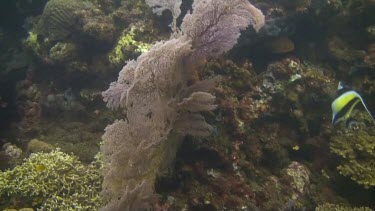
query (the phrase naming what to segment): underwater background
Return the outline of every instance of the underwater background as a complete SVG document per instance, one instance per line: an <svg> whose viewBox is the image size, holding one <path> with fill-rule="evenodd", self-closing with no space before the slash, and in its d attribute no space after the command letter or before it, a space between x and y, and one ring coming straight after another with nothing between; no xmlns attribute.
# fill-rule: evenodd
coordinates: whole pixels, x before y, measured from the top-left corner
<svg viewBox="0 0 375 211"><path fill-rule="evenodd" d="M375 209L375 123L370 115L375 112L375 0L1 0L0 8L0 210L236 210L271 210L364 211ZM337 115L347 119L332 125L332 102L341 96L337 91L340 80L349 89L359 93L356 103L344 101L343 108Z"/></svg>

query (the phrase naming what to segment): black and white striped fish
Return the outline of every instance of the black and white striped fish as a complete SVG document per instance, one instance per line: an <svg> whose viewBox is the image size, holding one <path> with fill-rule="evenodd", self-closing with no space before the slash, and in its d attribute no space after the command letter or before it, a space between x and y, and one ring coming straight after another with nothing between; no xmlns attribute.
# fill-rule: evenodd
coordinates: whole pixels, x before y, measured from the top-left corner
<svg viewBox="0 0 375 211"><path fill-rule="evenodd" d="M348 121L353 110L356 105L360 102L361 102L364 107L375 123L375 121L371 113L367 107L365 103L360 94L352 89L350 89L344 86L342 82L339 82L337 92L337 96L331 105L333 115L332 118L332 124L334 125L341 121Z"/></svg>

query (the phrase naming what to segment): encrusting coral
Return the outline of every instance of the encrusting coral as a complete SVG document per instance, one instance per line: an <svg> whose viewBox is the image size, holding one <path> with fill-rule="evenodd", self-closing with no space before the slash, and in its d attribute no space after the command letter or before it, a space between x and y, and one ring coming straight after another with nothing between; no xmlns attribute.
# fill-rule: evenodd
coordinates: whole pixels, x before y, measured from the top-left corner
<svg viewBox="0 0 375 211"><path fill-rule="evenodd" d="M264 24L264 15L246 0L223 1L219 0L210 0L193 2L193 13L186 15L181 26L181 32L177 33L168 41L156 43L147 53L143 53L136 61L130 61L119 74L118 81L111 83L109 89L102 94L108 106L113 109L120 108L124 109L126 116L126 120L119 120L107 127L104 135L103 153L105 165L104 174L103 194L108 204L101 210L135 210L150 207L155 197L154 192L154 185L156 177L164 171L173 160L181 139L185 135L206 136L210 134L213 127L206 123L200 112L215 110L214 101L215 97L207 92L214 86L215 80L203 80L189 86L188 82L204 60L212 57L216 57L229 50L235 45L242 29L251 24L257 32ZM186 105L194 105L192 108Z"/></svg>
<svg viewBox="0 0 375 211"><path fill-rule="evenodd" d="M24 205L34 206L38 206L40 210L96 210L101 204L101 200L99 195L102 180L100 174L101 162L98 160L87 166L83 165L75 156L64 153L57 149L49 153L34 153L20 165L11 170L0 172L0 197L12 199L16 201L22 198ZM17 205L9 204L9 208Z"/></svg>

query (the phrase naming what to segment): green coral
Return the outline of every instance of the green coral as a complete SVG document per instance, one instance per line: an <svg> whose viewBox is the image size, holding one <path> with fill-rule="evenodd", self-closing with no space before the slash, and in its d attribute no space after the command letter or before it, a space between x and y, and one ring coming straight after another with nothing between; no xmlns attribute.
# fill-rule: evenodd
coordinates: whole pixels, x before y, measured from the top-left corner
<svg viewBox="0 0 375 211"><path fill-rule="evenodd" d="M101 182L100 171L101 163L97 161L87 166L83 165L75 156L66 154L57 149L49 153L34 153L20 165L11 170L0 172L0 198L9 197L12 199L25 199L29 200L31 206L40 206L40 210L97 210L101 203L99 195L101 188Z"/></svg>
<svg viewBox="0 0 375 211"><path fill-rule="evenodd" d="M317 207L316 207L315 211L370 211L373 210L367 207L353 207L355 208L340 205L334 204L326 203L321 205L320 205Z"/></svg>
<svg viewBox="0 0 375 211"><path fill-rule="evenodd" d="M28 37L24 41L24 45L29 48L36 53L39 52L40 48L41 48L39 43L38 40L38 35L34 32L30 31L29 33L28 31Z"/></svg>
<svg viewBox="0 0 375 211"><path fill-rule="evenodd" d="M370 133L365 130L351 130L345 134L334 136L331 141L330 146L331 151L336 154L340 156L342 159L340 164L337 168L340 174L351 177L351 179L355 181L359 184L367 188L375 186L375 141L375 135Z"/></svg>
<svg viewBox="0 0 375 211"><path fill-rule="evenodd" d="M26 50L31 51L31 53L36 54L34 55L40 56L43 50L42 48L42 44L38 38L38 34L35 31L31 30L29 31L28 32L28 36L22 40L22 43Z"/></svg>
<svg viewBox="0 0 375 211"><path fill-rule="evenodd" d="M141 41L137 41L135 40L136 34L136 28L133 27L128 33L124 33L119 39L116 46L115 45L114 49L110 52L109 57L110 62L114 64L118 64L125 61L127 59L126 54L122 51L126 50L130 50L141 53L149 51L151 44L145 43Z"/></svg>
<svg viewBox="0 0 375 211"><path fill-rule="evenodd" d="M72 43L58 42L50 49L49 53L50 59L55 62L64 62L76 56L75 53L77 51L76 46Z"/></svg>

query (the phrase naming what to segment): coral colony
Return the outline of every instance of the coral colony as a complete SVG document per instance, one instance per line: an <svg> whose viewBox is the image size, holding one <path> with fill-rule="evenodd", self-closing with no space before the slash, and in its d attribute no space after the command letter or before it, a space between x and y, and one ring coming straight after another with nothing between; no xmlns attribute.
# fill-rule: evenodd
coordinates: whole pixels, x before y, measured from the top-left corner
<svg viewBox="0 0 375 211"><path fill-rule="evenodd" d="M199 112L210 111L216 108L214 104L215 97L208 92L213 85L213 80L201 81L191 85L187 83L194 71L198 71L201 61L208 58L216 57L229 50L236 44L240 31L251 24L257 32L264 24L264 17L262 12L245 0L224 1L220 0L209 0L193 2L193 11L184 17L181 27L181 31L176 32L170 40L158 42L147 53L143 53L136 61L131 61L122 69L116 82L111 83L109 89L102 94L108 107L113 109L120 108L126 112L126 118L115 122L107 127L104 136L103 153L105 164L103 194L108 203L102 210L134 210L147 207L155 196L153 188L157 175L167 168L169 163L174 159L182 135L205 136L211 134L212 128ZM178 15L180 11L174 11L180 7L181 1L167 1L162 8L171 10L173 15Z"/></svg>
<svg viewBox="0 0 375 211"><path fill-rule="evenodd" d="M375 112L375 0L114 0L0 0L0 210L8 211L63 210L91 211L192 210L266 210L367 211L374 210L375 170L375 125L372 116Z"/></svg>

